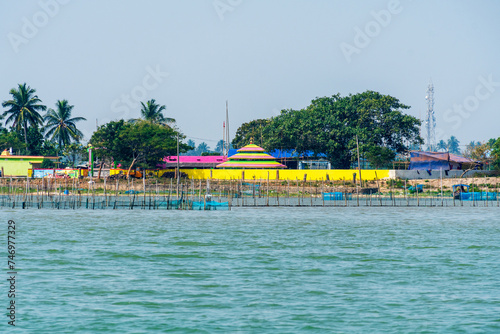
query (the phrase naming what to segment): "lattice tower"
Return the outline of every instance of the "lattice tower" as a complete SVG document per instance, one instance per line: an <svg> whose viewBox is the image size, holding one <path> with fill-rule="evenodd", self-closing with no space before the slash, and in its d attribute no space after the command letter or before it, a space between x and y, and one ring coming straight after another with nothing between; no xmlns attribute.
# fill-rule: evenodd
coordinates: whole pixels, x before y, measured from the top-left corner
<svg viewBox="0 0 500 334"><path fill-rule="evenodd" d="M432 83L430 83L427 90L426 103L427 101L427 111L425 120L426 142L428 151L436 151L436 137L435 132L436 126L436 122L434 110L434 87Z"/></svg>

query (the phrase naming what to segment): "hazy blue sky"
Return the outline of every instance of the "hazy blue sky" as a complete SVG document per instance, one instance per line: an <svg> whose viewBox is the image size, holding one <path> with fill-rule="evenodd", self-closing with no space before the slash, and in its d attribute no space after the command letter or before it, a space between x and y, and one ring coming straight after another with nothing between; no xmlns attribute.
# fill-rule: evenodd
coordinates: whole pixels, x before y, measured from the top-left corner
<svg viewBox="0 0 500 334"><path fill-rule="evenodd" d="M198 143L204 139L212 149L222 136L222 123L225 117L225 100L229 100L231 137L242 122L277 115L281 109L306 107L314 97L354 93L372 90L391 95L412 107L408 112L417 117L424 118L426 89L431 79L435 87L435 107L439 139L456 135L463 145L472 140L484 140L500 136L500 56L500 1L430 1L234 0L147 1L107 0L77 0L5 1L0 2L0 101L10 99L8 91L19 83L25 82L35 89L44 103L52 108L57 99L67 99L75 105L74 114L89 119L81 126L87 140L95 129L97 117L99 124L122 118L139 117L138 101L153 98L167 106L167 116L173 117L184 134Z"/></svg>

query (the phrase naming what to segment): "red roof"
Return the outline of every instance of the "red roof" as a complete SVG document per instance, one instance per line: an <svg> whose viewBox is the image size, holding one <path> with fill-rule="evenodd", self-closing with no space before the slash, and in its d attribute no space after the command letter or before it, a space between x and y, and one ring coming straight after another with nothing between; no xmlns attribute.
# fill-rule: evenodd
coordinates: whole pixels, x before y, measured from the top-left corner
<svg viewBox="0 0 500 334"><path fill-rule="evenodd" d="M227 158L223 156L179 156L179 163L199 163L201 164L212 163L216 164L221 163L227 161ZM163 159L163 161L170 163L176 163L177 161L177 156L168 156Z"/></svg>

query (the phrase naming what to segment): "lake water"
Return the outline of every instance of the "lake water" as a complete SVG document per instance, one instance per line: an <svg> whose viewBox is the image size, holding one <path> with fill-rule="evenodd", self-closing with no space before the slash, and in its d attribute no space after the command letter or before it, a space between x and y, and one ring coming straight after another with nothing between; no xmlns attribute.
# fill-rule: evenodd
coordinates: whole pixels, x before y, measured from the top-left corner
<svg viewBox="0 0 500 334"><path fill-rule="evenodd" d="M1 240L6 250L7 219L16 220L16 264L18 271L16 286L16 333L150 333L161 332L194 333L411 333L419 332L439 333L500 333L500 211L499 207L415 208L396 207L362 208L303 208L235 208L231 211L47 210L2 210ZM1 308L7 307L7 255L4 250ZM0 332L11 330L6 316L1 320Z"/></svg>

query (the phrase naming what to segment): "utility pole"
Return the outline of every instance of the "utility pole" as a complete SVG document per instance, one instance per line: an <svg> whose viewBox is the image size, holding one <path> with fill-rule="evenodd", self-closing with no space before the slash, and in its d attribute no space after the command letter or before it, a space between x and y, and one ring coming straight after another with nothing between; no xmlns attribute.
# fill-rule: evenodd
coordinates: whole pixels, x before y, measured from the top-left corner
<svg viewBox="0 0 500 334"><path fill-rule="evenodd" d="M360 185L362 188L362 183L361 170L360 159L359 146L358 135L356 135L357 152L358 160L358 169L359 175Z"/></svg>
<svg viewBox="0 0 500 334"><path fill-rule="evenodd" d="M176 172L177 190L177 197L179 193L179 183L180 179L179 158L179 135L177 132L177 165Z"/></svg>
<svg viewBox="0 0 500 334"><path fill-rule="evenodd" d="M222 150L222 156L225 156L225 122L223 122L223 134L222 141L223 139Z"/></svg>
<svg viewBox="0 0 500 334"><path fill-rule="evenodd" d="M226 132L227 150L227 154L228 156L230 145L229 128L228 108L228 100L226 100L226 124L225 122L226 128Z"/></svg>

